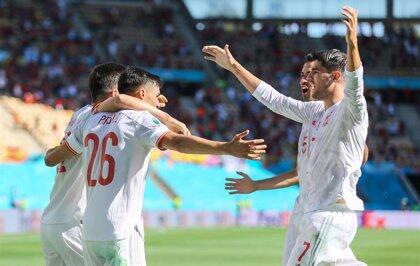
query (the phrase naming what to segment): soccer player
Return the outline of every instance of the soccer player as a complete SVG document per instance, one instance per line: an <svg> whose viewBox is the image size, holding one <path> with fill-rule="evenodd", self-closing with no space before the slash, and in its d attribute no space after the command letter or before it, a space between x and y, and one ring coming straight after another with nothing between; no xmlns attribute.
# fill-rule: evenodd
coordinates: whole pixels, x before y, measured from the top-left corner
<svg viewBox="0 0 420 266"><path fill-rule="evenodd" d="M242 140L249 132L245 131L236 135L230 142L216 142L193 136L181 135L170 131L148 112L122 110L114 113L98 113L89 117L75 128L64 144L58 147L46 161L47 165L53 165L66 158L82 153L83 159L83 170L87 183L87 205L83 221L83 233L84 259L86 265L145 265L144 242L144 232L141 214L144 188L150 154L150 150L154 147L174 150L185 153L200 154L232 155L238 157L252 159L259 159L266 149L262 139L256 140ZM153 105L157 103L161 84L159 78L140 68L130 67L124 71L119 80L118 87L120 93L130 95Z"/></svg>
<svg viewBox="0 0 420 266"><path fill-rule="evenodd" d="M363 70L357 44L357 11L350 7L342 7L343 22L347 28L346 35L347 55L337 50L320 51L309 54L309 61L315 61L308 78L313 87L313 96L318 102L302 102L284 96L246 70L232 56L227 45L222 49L216 46L204 46L203 51L207 54L205 58L232 72L247 89L261 102L275 112L301 123L308 128L308 135L303 136L303 142L299 147L297 170L301 190L300 201L304 213L301 217L297 239L286 265L366 265L357 260L349 247L357 230L357 220L356 211L363 211L363 202L356 196L356 185L361 173L360 168L363 158L363 149L367 134L368 120L366 101L363 95Z"/></svg>
<svg viewBox="0 0 420 266"><path fill-rule="evenodd" d="M57 169L57 173L51 194L50 201L41 218L41 237L43 245L43 249L46 265L83 265L81 231L82 227L81 220L86 204L84 188L84 178L82 172L82 160L80 156L76 156L68 159L62 162ZM105 63L95 67L90 74L89 79L89 86L91 93L93 105L97 105L106 98L117 94L117 84L119 76L126 68L122 65L111 63ZM174 131L189 134L188 130L184 124L171 117L167 114L148 104L132 97L125 95L113 97L99 105L98 109L105 108L128 108L142 110L148 110L158 117ZM65 131L65 136L68 136L78 123L91 114L92 106L88 105L76 111L73 115ZM166 98L161 97L160 107L166 102ZM47 154L51 153L54 149L47 151ZM132 102L134 98L136 102Z"/></svg>
<svg viewBox="0 0 420 266"><path fill-rule="evenodd" d="M226 180L225 189L229 191L229 194L247 194L262 190L267 190L284 188L299 184L299 181L296 168L288 172L269 178L255 181L245 173L237 172L243 178L227 178ZM285 245L282 258L282 265L286 265L299 233L299 222L303 213L302 207L298 196L295 202L290 219L285 239ZM312 93L313 89L313 84L308 82L308 76L315 61L309 61L304 63L301 72L299 82L303 101L313 101ZM308 136L308 128L307 124L303 124L299 139L298 147L302 147L304 136ZM368 158L368 148L365 143L363 159L363 163L366 163Z"/></svg>

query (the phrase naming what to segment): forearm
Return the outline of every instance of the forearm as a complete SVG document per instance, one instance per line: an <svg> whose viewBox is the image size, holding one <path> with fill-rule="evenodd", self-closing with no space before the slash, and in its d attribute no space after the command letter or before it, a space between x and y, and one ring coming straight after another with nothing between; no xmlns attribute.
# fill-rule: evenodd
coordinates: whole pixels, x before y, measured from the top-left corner
<svg viewBox="0 0 420 266"><path fill-rule="evenodd" d="M347 44L347 61L346 70L350 72L352 72L356 70L362 66L361 60L358 48L357 43L353 44L352 42L351 44Z"/></svg>
<svg viewBox="0 0 420 266"><path fill-rule="evenodd" d="M182 153L197 154L206 154L223 155L227 154L226 147L226 142L212 141L195 136L188 136L172 133L168 133L163 139L161 145L163 148L177 151Z"/></svg>
<svg viewBox="0 0 420 266"><path fill-rule="evenodd" d="M238 62L236 61L232 66L230 70L231 73L235 75L236 78L240 81L242 85L246 87L246 88L251 94L255 91L259 84L260 84L261 80L246 69Z"/></svg>
<svg viewBox="0 0 420 266"><path fill-rule="evenodd" d="M47 151L45 156L45 160L48 160L49 158L53 153L59 146L57 146L48 150Z"/></svg>
<svg viewBox="0 0 420 266"><path fill-rule="evenodd" d="M65 143L61 144L61 145L51 149L47 151L44 160L45 165L51 167L56 165L65 160L74 156L75 154L71 152L68 148Z"/></svg>
<svg viewBox="0 0 420 266"><path fill-rule="evenodd" d="M295 185L299 183L299 182L296 169L295 169L291 171L280 175L275 176L272 178L254 181L256 186L256 190L267 190L283 188Z"/></svg>
<svg viewBox="0 0 420 266"><path fill-rule="evenodd" d="M158 119L164 124L169 123L173 118L168 114L149 104L144 101L128 95L121 94L114 97L108 99L103 102L98 106L97 111L113 112L125 109L141 111L147 111L149 112Z"/></svg>
<svg viewBox="0 0 420 266"><path fill-rule="evenodd" d="M346 70L350 72L352 72L358 69L362 66L362 64L359 52L357 40L357 32L354 38L346 38L347 48L347 59Z"/></svg>

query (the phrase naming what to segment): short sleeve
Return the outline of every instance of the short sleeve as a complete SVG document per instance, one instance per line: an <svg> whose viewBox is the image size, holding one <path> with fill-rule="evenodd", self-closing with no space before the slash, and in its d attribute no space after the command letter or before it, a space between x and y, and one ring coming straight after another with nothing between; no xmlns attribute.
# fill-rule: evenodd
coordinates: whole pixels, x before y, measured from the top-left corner
<svg viewBox="0 0 420 266"><path fill-rule="evenodd" d="M81 122L71 128L69 132L69 136L66 138L65 143L68 148L75 154L78 155L82 153L83 147L83 129L85 124L83 120Z"/></svg>
<svg viewBox="0 0 420 266"><path fill-rule="evenodd" d="M157 147L155 148L160 148L160 143L164 135L169 132L169 129L156 118L148 112L144 112L144 114L137 119L137 125L136 129L135 134L136 139L141 143L147 147L152 148Z"/></svg>

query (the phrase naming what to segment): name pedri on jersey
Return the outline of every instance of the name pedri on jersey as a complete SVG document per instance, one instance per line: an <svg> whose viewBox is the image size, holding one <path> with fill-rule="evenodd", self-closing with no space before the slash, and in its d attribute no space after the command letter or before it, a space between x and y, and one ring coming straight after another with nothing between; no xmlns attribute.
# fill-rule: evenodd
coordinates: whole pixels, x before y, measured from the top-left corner
<svg viewBox="0 0 420 266"><path fill-rule="evenodd" d="M170 130L148 112L142 111L123 110L115 113L100 113L90 116L74 130L67 140L67 144L70 149L79 154L83 152L83 172L86 177L87 206L83 220L83 239L90 241L113 241L127 238L135 225L141 223L141 216L145 183L151 148L158 147L161 137Z"/></svg>

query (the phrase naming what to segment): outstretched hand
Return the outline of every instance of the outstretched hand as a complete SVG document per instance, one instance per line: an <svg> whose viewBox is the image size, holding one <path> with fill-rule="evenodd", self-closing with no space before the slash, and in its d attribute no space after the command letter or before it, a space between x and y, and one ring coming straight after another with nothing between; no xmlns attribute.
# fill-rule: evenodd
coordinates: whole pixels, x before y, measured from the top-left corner
<svg viewBox="0 0 420 266"><path fill-rule="evenodd" d="M237 134L236 134L232 140L226 144L227 149L227 153L231 155L236 157L249 159L256 160L261 160L261 155L265 153L267 147L264 143L264 139L243 140L249 133L249 129L242 132Z"/></svg>
<svg viewBox="0 0 420 266"><path fill-rule="evenodd" d="M207 60L212 61L216 63L221 67L227 70L232 71L234 68L234 66L237 62L234 58L230 52L229 47L230 46L226 44L223 49L218 46L214 45L212 45L204 46L202 50L205 54L204 58Z"/></svg>
<svg viewBox="0 0 420 266"><path fill-rule="evenodd" d="M240 175L244 178L234 179L236 178L226 178L225 189L225 190L229 191L229 194L248 194L253 192L257 190L254 180L253 180L246 174L242 172L238 172L236 173Z"/></svg>

